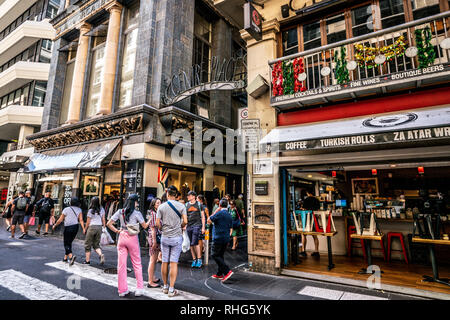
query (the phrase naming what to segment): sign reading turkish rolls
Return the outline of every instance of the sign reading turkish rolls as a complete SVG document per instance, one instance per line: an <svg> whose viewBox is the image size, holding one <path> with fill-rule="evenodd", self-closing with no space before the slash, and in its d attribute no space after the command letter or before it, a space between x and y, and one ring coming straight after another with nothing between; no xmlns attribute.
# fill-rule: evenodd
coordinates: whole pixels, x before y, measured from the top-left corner
<svg viewBox="0 0 450 320"><path fill-rule="evenodd" d="M248 3L244 4L244 28L255 40L260 41L262 38L262 17L258 11L256 10L252 4L248 2Z"/></svg>
<svg viewBox="0 0 450 320"><path fill-rule="evenodd" d="M293 141L270 144L266 145L265 151L273 151L278 149L280 151L293 151L313 149L321 149L347 147L363 146L394 143L409 142L415 142L427 140L433 140L446 138L450 138L450 126L444 126L446 127L426 128L378 133L336 137L328 137L324 138L299 141Z"/></svg>

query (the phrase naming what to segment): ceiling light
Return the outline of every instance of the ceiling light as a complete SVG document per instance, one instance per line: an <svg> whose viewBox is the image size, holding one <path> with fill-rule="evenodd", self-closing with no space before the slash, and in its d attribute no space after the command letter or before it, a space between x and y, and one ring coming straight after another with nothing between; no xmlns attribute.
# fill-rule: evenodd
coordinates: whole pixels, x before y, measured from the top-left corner
<svg viewBox="0 0 450 320"><path fill-rule="evenodd" d="M310 178L314 177L310 174L306 177Z"/></svg>
<svg viewBox="0 0 450 320"><path fill-rule="evenodd" d="M390 167L394 168L398 165L395 164L391 164Z"/></svg>

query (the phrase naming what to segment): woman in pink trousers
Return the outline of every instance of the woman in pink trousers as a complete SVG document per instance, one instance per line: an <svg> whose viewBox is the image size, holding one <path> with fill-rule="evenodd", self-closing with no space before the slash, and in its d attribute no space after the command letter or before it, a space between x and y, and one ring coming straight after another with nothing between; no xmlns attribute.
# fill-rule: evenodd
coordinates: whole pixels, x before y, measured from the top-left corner
<svg viewBox="0 0 450 320"><path fill-rule="evenodd" d="M139 225L146 229L149 223L145 222L141 212L135 210L138 199L138 194L130 194L123 209L119 209L111 218L108 222L107 225L112 231L118 234L119 239L117 244L118 256L118 266L117 270L118 276L118 292L120 297L123 297L129 294L127 279L127 259L129 254L132 262L137 284L135 296L142 296L144 288L143 281L142 268L138 236L139 235L129 229L139 230ZM116 229L113 224L118 220L120 221L120 228Z"/></svg>

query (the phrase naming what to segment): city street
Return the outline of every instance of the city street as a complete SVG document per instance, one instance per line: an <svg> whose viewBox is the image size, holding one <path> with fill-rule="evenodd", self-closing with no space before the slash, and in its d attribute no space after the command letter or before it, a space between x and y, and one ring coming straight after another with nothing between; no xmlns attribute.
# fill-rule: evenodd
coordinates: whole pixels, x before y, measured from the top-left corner
<svg viewBox="0 0 450 320"><path fill-rule="evenodd" d="M31 236L26 240L8 239L9 234L3 227L0 231L0 300L45 300L49 299L96 300L137 299L165 300L170 299L159 289L145 289L145 297L136 297L132 294L126 298L119 298L117 294L117 275L106 274L103 270L116 267L117 255L114 245L104 249L106 260L105 266L100 266L96 254L92 255L91 266L81 265L84 258L83 242L79 240L74 241L74 251L78 261L71 267L62 262L63 252L62 239L56 236L40 237ZM210 260L210 264L199 270L190 268L190 258L188 253L182 254L176 288L180 290L180 296L173 298L179 300L273 300L277 299L282 300L393 300L416 299L411 297L359 288L284 277L257 274L246 271L246 253L241 249L234 252L228 250L224 257L236 273L224 284L210 277L216 269L216 264ZM147 279L148 251L143 249L141 250L145 282ZM132 271L129 275L130 292L135 290L135 282ZM160 264L157 264L156 276L160 279ZM127 267L132 267L130 261Z"/></svg>

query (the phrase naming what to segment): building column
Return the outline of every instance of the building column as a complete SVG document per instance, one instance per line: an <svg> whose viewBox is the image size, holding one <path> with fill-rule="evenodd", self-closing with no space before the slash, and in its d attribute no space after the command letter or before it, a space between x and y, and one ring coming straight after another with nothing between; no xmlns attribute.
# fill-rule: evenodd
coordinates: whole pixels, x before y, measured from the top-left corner
<svg viewBox="0 0 450 320"><path fill-rule="evenodd" d="M85 76L86 65L88 52L89 36L84 35L91 30L91 25L84 23L79 27L80 31L79 41L78 45L73 77L68 111L68 118L65 124L70 124L78 122L80 120L81 104L83 87Z"/></svg>
<svg viewBox="0 0 450 320"><path fill-rule="evenodd" d="M34 127L25 125L21 125L20 128L18 140L18 149L22 149L25 145L27 142L26 137L34 133Z"/></svg>
<svg viewBox="0 0 450 320"><path fill-rule="evenodd" d="M118 4L114 3L107 9L110 13L105 50L103 75L103 79L101 85L101 93L99 106L98 115L105 115L110 114L112 110L113 94L114 85L116 73L120 30L120 25L122 6Z"/></svg>
<svg viewBox="0 0 450 320"><path fill-rule="evenodd" d="M206 191L212 191L214 187L214 165L206 165L203 172L203 190Z"/></svg>

